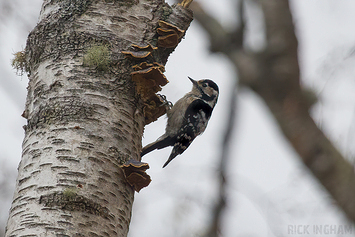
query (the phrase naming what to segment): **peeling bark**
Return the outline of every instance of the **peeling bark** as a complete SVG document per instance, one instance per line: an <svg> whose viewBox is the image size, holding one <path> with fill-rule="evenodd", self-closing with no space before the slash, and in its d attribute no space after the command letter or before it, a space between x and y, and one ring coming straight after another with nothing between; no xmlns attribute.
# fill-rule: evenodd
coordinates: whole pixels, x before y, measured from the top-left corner
<svg viewBox="0 0 355 237"><path fill-rule="evenodd" d="M60 1L44 0L38 24L29 35L26 48L26 67L29 73L28 93L24 115L28 120L25 130L22 158L20 163L16 189L7 226L6 236L127 236L131 215L134 193L132 187L126 182L120 165L131 159L140 160L141 141L144 125L143 104L135 90L135 85L131 79L132 66L138 62L127 58L120 52L130 48L132 44L148 44L156 45L158 36L156 32L159 20L169 21L183 30L187 29L192 19L192 12L179 5L170 6L160 0L131 1L69 0ZM83 65L83 58L89 47L100 44L107 46L110 51L110 63L108 69L102 71ZM173 49L158 48L148 60L164 65Z"/></svg>

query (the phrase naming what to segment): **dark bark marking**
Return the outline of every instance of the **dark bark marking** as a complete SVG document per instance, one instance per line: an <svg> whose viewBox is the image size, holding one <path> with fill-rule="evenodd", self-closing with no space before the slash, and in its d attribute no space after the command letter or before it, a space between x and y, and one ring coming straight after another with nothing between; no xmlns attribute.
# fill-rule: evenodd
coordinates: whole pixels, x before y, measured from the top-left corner
<svg viewBox="0 0 355 237"><path fill-rule="evenodd" d="M45 125L60 124L71 122L79 122L85 119L91 118L94 114L94 110L90 104L83 102L81 102L78 98L74 97L70 97L69 101L62 98L61 99L65 101L59 101L52 103L47 104L44 106L40 106L38 110L34 113L28 121L27 128L28 130L32 130L40 127L44 127ZM53 144L55 140L51 143Z"/></svg>
<svg viewBox="0 0 355 237"><path fill-rule="evenodd" d="M100 216L106 219L110 218L109 217L109 210L105 207L101 206L101 205L83 196L78 194L73 191L66 191L62 192L56 192L49 194L40 196L39 203L44 205L44 207L58 207L63 210L74 211L82 212L95 215Z"/></svg>

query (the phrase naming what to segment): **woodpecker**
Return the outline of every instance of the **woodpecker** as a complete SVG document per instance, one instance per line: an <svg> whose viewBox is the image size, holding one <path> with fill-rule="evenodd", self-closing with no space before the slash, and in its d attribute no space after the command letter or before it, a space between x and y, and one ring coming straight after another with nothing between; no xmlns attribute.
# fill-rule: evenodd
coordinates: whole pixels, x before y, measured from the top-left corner
<svg viewBox="0 0 355 237"><path fill-rule="evenodd" d="M217 102L219 93L219 89L216 83L208 79L204 79L197 81L189 77L188 77L193 85L192 90L176 102L171 109L167 111L167 115L168 119L165 134L160 137L154 142L147 145L142 149L141 157L150 152L156 149L161 149L169 146L173 146L172 152L163 167L165 167L178 155L182 154L190 145L194 139L205 131L208 122L211 116L211 114Z"/></svg>

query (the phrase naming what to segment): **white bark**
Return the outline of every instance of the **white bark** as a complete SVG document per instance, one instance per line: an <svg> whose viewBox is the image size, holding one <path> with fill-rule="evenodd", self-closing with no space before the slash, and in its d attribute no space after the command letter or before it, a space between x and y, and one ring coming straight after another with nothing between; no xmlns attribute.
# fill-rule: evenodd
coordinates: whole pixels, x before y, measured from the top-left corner
<svg viewBox="0 0 355 237"><path fill-rule="evenodd" d="M8 227L8 236L32 235L45 236L60 234L72 236L88 236L96 234L100 236L125 236L125 234L117 235L120 229L128 229L133 199L133 192L124 179L118 164L134 154L138 154L140 148L139 137L134 138L133 129L137 130L141 135L143 127L143 120L137 121L138 116L134 117L136 111L127 103L122 103L122 95L108 95L102 91L82 88L82 84L109 83L112 78L86 76L85 78L67 80L79 72L72 73L74 68L85 70L81 66L81 60L65 59L57 63L52 60L45 60L33 73L30 84L29 97L31 101L28 105L29 117L39 116L37 122L29 123L23 145L23 156L19 168L18 184L12 207ZM41 88L41 95L35 95L36 88ZM39 122L42 126L36 127Z"/></svg>
<svg viewBox="0 0 355 237"><path fill-rule="evenodd" d="M76 0L52 1L46 0L43 4L39 23L29 36L26 49L29 78L28 94L24 116L28 118L23 145L22 159L20 163L16 189L7 227L6 236L126 236L129 228L134 192L127 183L119 166L129 159L140 160L141 141L144 125L142 106L130 76L132 63L119 52L129 48L131 44L156 43L156 27L160 18L167 17L172 11L163 1L90 1ZM83 66L83 56L88 48L97 43L108 45L111 51L111 62L109 70L102 72ZM161 49L154 60L164 65L171 50Z"/></svg>

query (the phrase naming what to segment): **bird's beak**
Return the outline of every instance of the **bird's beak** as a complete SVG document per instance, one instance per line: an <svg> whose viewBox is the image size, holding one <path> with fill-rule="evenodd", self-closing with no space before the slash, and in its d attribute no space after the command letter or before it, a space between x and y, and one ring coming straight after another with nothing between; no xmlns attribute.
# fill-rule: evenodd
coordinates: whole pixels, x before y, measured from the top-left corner
<svg viewBox="0 0 355 237"><path fill-rule="evenodd" d="M188 76L189 80L194 84L192 85L198 86L198 85L197 81Z"/></svg>

